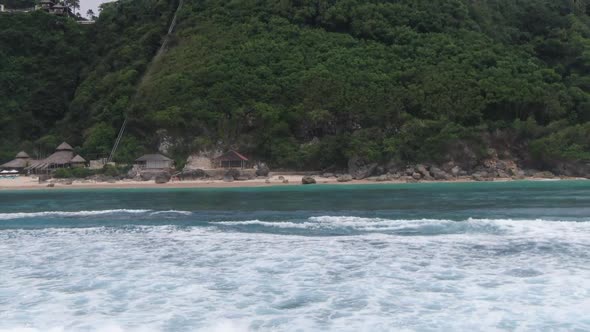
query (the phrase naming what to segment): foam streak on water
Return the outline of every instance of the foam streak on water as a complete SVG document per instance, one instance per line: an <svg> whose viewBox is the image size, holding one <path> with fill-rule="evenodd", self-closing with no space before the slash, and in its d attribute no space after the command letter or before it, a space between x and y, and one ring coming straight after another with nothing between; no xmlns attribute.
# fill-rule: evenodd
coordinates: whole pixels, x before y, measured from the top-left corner
<svg viewBox="0 0 590 332"><path fill-rule="evenodd" d="M153 226L17 229L0 229L0 331L249 331L291 331L330 330L336 331L445 330L590 330L590 222L490 219L469 219L463 220L362 218L350 216L315 216L301 220L262 220L212 222L199 226ZM273 232L272 229L309 231L312 236ZM152 210L130 213L153 214Z"/></svg>

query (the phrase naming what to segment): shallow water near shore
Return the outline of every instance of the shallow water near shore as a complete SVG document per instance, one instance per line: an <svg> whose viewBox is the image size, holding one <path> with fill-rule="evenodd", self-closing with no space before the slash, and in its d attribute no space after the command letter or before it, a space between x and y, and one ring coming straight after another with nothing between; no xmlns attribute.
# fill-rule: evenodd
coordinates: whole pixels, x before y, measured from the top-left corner
<svg viewBox="0 0 590 332"><path fill-rule="evenodd" d="M590 181L562 181L550 182L466 183L210 189L17 191L0 193L0 331L256 331L527 330L590 330Z"/></svg>

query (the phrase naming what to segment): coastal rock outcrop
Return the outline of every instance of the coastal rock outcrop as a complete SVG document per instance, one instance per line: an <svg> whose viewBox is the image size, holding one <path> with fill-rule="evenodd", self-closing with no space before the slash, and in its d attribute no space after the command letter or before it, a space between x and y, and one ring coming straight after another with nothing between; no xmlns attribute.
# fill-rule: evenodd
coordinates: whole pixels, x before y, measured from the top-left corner
<svg viewBox="0 0 590 332"><path fill-rule="evenodd" d="M430 172L427 170L426 166L425 166L421 164L415 166L415 172L420 174L424 179L429 179L431 176Z"/></svg>
<svg viewBox="0 0 590 332"><path fill-rule="evenodd" d="M301 181L302 181L302 184L307 185L312 184L316 184L316 179L311 176L304 176Z"/></svg>
<svg viewBox="0 0 590 332"><path fill-rule="evenodd" d="M430 170L431 173L433 178L440 181L448 180L452 177L450 175L441 169L436 167L431 167Z"/></svg>
<svg viewBox="0 0 590 332"><path fill-rule="evenodd" d="M232 177L233 180L237 180L241 175L240 171L237 169L230 169L226 171L224 175L224 181L226 177Z"/></svg>
<svg viewBox="0 0 590 332"><path fill-rule="evenodd" d="M538 178L547 179L551 179L555 178L555 176L552 172L548 171L544 171L542 172L538 172L533 175L533 177Z"/></svg>
<svg viewBox="0 0 590 332"><path fill-rule="evenodd" d="M358 157L353 157L349 159L348 166L348 171L351 176L355 179L359 180L364 179L372 175L374 171L378 165L377 163L371 163L364 160Z"/></svg>
<svg viewBox="0 0 590 332"><path fill-rule="evenodd" d="M207 177L207 176L204 170L201 169L187 170L186 169L184 170L178 174L179 179L184 180L192 180L201 179Z"/></svg>
<svg viewBox="0 0 590 332"><path fill-rule="evenodd" d="M166 171L142 171L140 174L140 179L143 181L147 181L154 180L159 176L167 176L168 178L170 177L170 173Z"/></svg>
<svg viewBox="0 0 590 332"><path fill-rule="evenodd" d="M385 182L390 181L390 177L387 175L381 175L376 178L376 182Z"/></svg>

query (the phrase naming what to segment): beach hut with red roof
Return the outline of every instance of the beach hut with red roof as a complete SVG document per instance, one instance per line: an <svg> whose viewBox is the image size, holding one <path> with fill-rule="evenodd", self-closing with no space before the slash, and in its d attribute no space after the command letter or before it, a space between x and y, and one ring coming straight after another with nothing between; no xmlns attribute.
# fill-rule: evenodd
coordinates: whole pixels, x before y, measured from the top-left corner
<svg viewBox="0 0 590 332"><path fill-rule="evenodd" d="M249 167L249 159L240 153L234 150L231 150L218 157L213 160L217 168L239 168L243 169Z"/></svg>

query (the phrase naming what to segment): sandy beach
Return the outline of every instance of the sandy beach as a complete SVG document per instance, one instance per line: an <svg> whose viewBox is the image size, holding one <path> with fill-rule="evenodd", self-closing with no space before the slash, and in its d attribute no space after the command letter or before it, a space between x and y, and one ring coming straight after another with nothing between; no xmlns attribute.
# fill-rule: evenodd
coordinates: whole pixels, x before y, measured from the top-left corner
<svg viewBox="0 0 590 332"><path fill-rule="evenodd" d="M0 178L0 190L39 190L43 189L47 190L58 189L118 189L147 188L228 188L251 187L294 186L301 186L302 175L274 175L269 177L268 181L265 179L256 179L240 181L227 182L220 180L197 180L173 181L163 184L158 184L153 181L120 180L112 183L106 182L100 182L85 180L75 180L70 184L65 184L63 180L58 180L54 179L40 184L37 177L20 176L13 179ZM316 185L328 184L332 185L361 184L399 184L408 183L404 180L398 180L379 182L372 180L355 180L348 182L338 182L335 177L327 178L317 176L315 178L317 182ZM531 177L519 180L536 181L580 180L584 178L567 178L541 179ZM448 181L418 181L423 183L434 182L443 182L447 183L452 182L476 182L469 177L462 177ZM509 178L496 178L490 181L496 182L519 181ZM289 183L284 183L285 179Z"/></svg>

